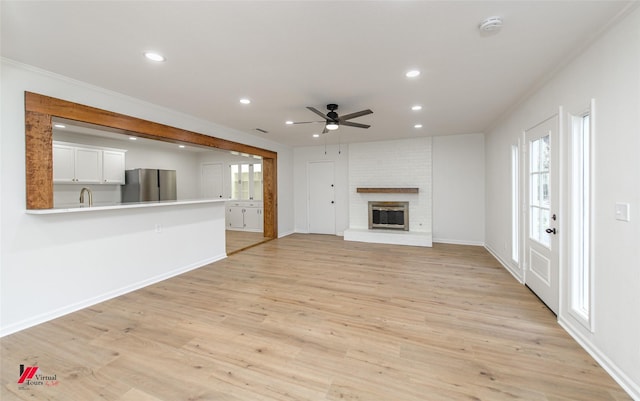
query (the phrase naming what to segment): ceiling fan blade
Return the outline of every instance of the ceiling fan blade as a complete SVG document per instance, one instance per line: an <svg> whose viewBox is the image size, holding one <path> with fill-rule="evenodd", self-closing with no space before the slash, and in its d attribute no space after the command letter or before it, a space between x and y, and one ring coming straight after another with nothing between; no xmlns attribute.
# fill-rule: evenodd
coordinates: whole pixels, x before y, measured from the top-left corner
<svg viewBox="0 0 640 401"><path fill-rule="evenodd" d="M325 134L329 132L329 130L325 127L327 126L325 126L322 132L322 134Z"/></svg>
<svg viewBox="0 0 640 401"><path fill-rule="evenodd" d="M292 125L299 124L317 123L325 123L325 121L304 121L302 122L293 122Z"/></svg>
<svg viewBox="0 0 640 401"><path fill-rule="evenodd" d="M353 127L364 128L368 128L371 126L369 125L351 122L349 121L342 121L341 120L340 125Z"/></svg>
<svg viewBox="0 0 640 401"><path fill-rule="evenodd" d="M329 119L326 115L321 112L313 107L308 107L306 108L318 115L325 119Z"/></svg>
<svg viewBox="0 0 640 401"><path fill-rule="evenodd" d="M345 115L339 117L340 122L351 119L366 115L371 114L374 112L370 109L366 109L361 111L352 113Z"/></svg>

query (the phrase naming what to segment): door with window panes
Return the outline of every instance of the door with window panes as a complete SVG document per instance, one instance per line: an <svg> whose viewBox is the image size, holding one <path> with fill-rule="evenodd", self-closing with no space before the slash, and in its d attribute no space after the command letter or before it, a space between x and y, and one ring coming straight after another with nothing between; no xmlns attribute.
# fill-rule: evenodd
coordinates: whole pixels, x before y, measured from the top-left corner
<svg viewBox="0 0 640 401"><path fill-rule="evenodd" d="M555 116L544 121L525 132L527 155L525 163L526 169L526 210L525 261L525 283L554 313L558 314L559 300L559 271L558 206L559 202L558 191L558 118Z"/></svg>

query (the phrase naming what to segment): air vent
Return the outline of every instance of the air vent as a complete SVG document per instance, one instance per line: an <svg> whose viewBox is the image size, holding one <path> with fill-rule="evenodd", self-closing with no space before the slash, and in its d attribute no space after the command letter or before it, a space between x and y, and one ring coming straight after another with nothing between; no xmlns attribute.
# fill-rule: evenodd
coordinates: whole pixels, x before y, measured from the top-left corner
<svg viewBox="0 0 640 401"><path fill-rule="evenodd" d="M265 130L260 128L255 128L255 130L261 132L261 133L265 133L265 134L269 132Z"/></svg>

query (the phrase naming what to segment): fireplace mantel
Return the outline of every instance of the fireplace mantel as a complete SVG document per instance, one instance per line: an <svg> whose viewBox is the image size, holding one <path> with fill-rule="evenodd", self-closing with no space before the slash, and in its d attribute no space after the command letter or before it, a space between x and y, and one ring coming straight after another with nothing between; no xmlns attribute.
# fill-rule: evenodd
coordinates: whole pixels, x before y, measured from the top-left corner
<svg viewBox="0 0 640 401"><path fill-rule="evenodd" d="M408 187L402 188L377 188L357 187L357 193L419 193L419 188L416 187L412 188Z"/></svg>

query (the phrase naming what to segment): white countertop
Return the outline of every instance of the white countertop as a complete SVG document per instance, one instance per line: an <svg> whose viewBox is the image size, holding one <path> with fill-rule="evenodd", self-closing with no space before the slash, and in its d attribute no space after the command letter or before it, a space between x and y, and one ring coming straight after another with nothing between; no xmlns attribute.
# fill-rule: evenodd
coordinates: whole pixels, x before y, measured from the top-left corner
<svg viewBox="0 0 640 401"><path fill-rule="evenodd" d="M215 198L217 199L198 199L174 201L140 202L117 204L86 206L71 205L58 207L51 209L32 209L26 210L26 214L36 214L40 215L45 214L57 214L68 213L87 212L111 210L157 207L161 207L212 203L219 203L224 204L228 199Z"/></svg>

